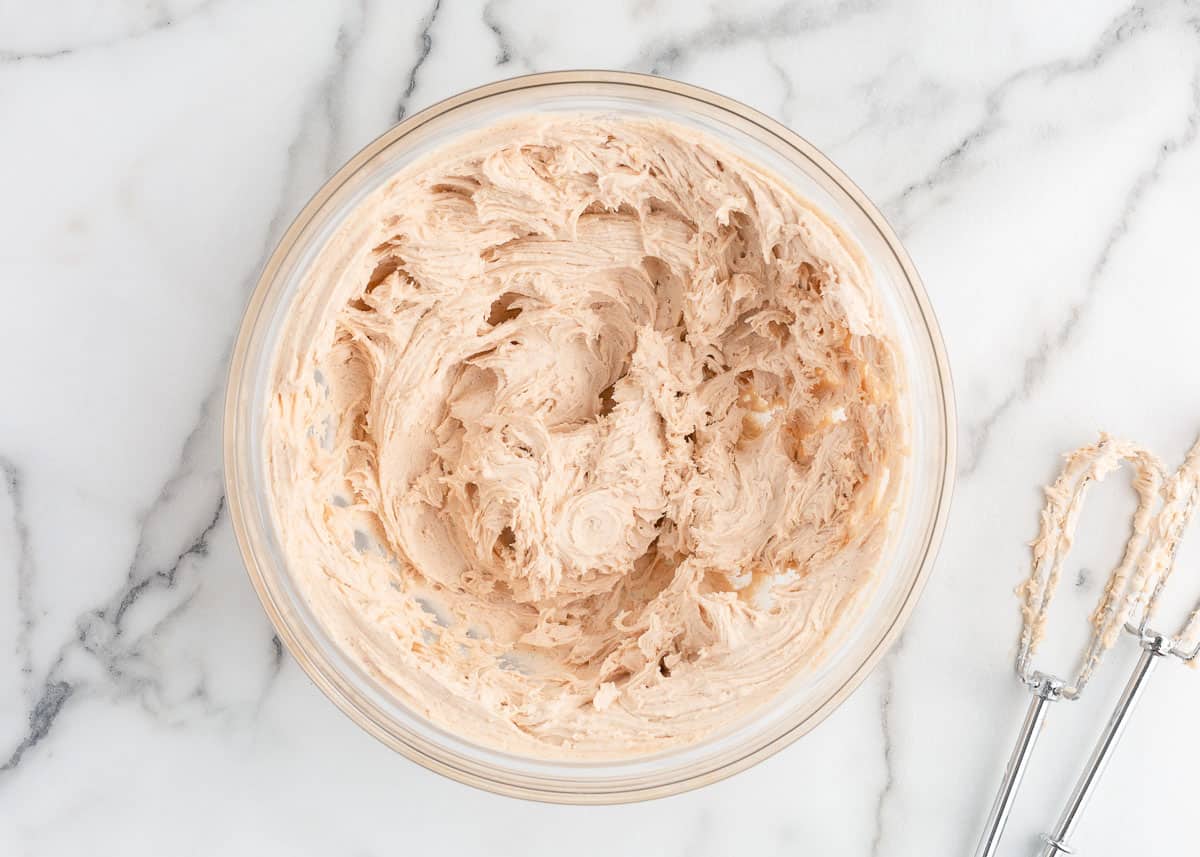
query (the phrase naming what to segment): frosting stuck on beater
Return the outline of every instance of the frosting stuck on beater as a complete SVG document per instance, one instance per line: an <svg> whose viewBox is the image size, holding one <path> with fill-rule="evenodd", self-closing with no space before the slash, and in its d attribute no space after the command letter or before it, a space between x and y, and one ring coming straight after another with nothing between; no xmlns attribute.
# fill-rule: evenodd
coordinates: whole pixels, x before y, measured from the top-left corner
<svg viewBox="0 0 1200 857"><path fill-rule="evenodd" d="M446 729L488 746L536 756L620 757L693 742L755 710L819 658L871 582L905 478L906 421L899 394L900 366L859 251L830 221L786 186L695 131L661 122L580 116L522 119L488 129L405 168L351 211L308 269L284 323L274 364L264 446L274 518L290 572L327 633L361 666L407 705Z"/></svg>
<svg viewBox="0 0 1200 857"><path fill-rule="evenodd" d="M1068 681L1063 695L1074 696L1086 685L1104 653L1116 642L1127 623L1148 627L1174 566L1179 543L1200 502L1200 439L1196 442L1177 471L1168 475L1157 457L1140 446L1102 433L1098 441L1067 454L1060 476L1045 490L1046 500L1038 536L1031 544L1033 565L1030 577L1018 587L1023 623L1016 668L1026 681L1033 681L1031 661L1043 637L1049 607L1074 537L1088 485L1101 481L1124 464L1130 467L1138 500L1121 560L1111 573L1091 618L1092 634L1075 676ZM1195 609L1174 636L1179 645L1194 646L1200 633L1200 608Z"/></svg>

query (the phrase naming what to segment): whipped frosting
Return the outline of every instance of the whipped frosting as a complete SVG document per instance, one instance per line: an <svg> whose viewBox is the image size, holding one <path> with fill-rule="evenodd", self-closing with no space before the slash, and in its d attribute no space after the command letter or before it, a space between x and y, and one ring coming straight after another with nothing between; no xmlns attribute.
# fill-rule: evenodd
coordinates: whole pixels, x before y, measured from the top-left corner
<svg viewBox="0 0 1200 857"><path fill-rule="evenodd" d="M905 479L907 421L901 398L901 367L860 252L828 218L776 178L693 129L659 121L583 115L521 118L488 128L404 168L349 212L307 270L280 332L264 434L270 501L288 570L331 639L405 705L442 727L482 745L541 758L627 757L696 741L751 714L820 658L870 586Z"/></svg>
<svg viewBox="0 0 1200 857"><path fill-rule="evenodd" d="M1016 670L1028 682L1036 682L1032 661L1044 637L1050 605L1060 581L1089 487L1124 466L1130 470L1137 503L1121 558L1111 572L1090 617L1091 635L1074 674L1067 682L1063 695L1074 698L1086 686L1106 651L1114 645L1127 625L1146 631L1155 620L1156 609L1173 571L1179 544L1200 503L1200 438L1189 451L1179 469L1169 474L1158 457L1140 445L1101 432L1098 441L1067 453L1059 476L1045 491L1046 503L1041 513L1039 533L1031 544L1032 567L1029 577L1016 588L1023 619ZM1200 643L1200 606L1195 607L1173 635L1176 644L1188 650Z"/></svg>
<svg viewBox="0 0 1200 857"><path fill-rule="evenodd" d="M1105 652L1114 644L1129 615L1129 597L1135 572L1146 551L1149 534L1157 514L1166 475L1159 459L1140 445L1101 433L1098 441L1065 454L1063 468L1055 481L1044 489L1046 503L1040 515L1039 533L1031 544L1031 574L1017 589L1023 621L1017 660L1017 671L1027 682L1035 682L1032 661L1044 637L1050 605L1059 583L1089 487L1126 465L1130 469L1137 502L1121 558L1110 573L1091 618L1092 633L1074 677L1067 683L1064 696L1074 697L1084 688Z"/></svg>

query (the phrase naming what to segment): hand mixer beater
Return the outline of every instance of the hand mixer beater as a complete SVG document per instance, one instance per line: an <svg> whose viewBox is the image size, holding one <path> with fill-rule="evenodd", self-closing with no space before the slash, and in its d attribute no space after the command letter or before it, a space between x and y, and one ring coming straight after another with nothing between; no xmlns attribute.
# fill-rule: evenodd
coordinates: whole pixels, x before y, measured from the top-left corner
<svg viewBox="0 0 1200 857"><path fill-rule="evenodd" d="M1200 604L1195 608L1174 636L1153 630L1150 625L1173 567L1178 544L1200 498L1200 441L1193 447L1179 471L1168 478L1155 456L1133 444L1102 435L1099 442L1070 454L1058 479L1046 490L1047 504L1042 513L1040 533L1033 544L1033 572L1019 590L1024 621L1016 661L1017 674L1034 694L976 852L976 857L993 857L1051 701L1077 699L1107 650L1127 631L1138 639L1143 651L1052 834L1044 836L1043 857L1074 853L1067 844L1118 743L1130 715L1156 665L1168 655L1192 661L1200 652ZM1073 675L1063 678L1035 669L1031 662L1043 637L1050 603L1058 584L1088 486L1103 479L1124 464L1131 468L1138 501L1123 554L1092 613L1090 639Z"/></svg>

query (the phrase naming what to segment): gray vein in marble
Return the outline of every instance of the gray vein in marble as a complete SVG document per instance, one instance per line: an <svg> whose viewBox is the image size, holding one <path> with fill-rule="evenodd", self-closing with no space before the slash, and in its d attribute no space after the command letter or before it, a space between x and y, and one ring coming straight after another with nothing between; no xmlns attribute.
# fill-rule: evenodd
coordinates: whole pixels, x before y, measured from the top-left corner
<svg viewBox="0 0 1200 857"><path fill-rule="evenodd" d="M442 0L435 0L429 14L424 18L419 36L420 40L420 50L416 61L409 72L407 85L396 111L397 121L403 120L407 114L411 99L417 88L419 71L429 56L433 47L432 31L437 19Z"/></svg>
<svg viewBox="0 0 1200 857"><path fill-rule="evenodd" d="M770 43L765 43L764 48L764 56L768 66L776 76L780 83L783 90L783 97L777 112L777 118L786 125L791 125L791 107L796 95L795 87L791 76L779 61Z"/></svg>
<svg viewBox="0 0 1200 857"><path fill-rule="evenodd" d="M277 634L273 634L271 639L272 655L272 664L274 671L278 672L282 665L283 657L283 649L281 640Z"/></svg>
<svg viewBox="0 0 1200 857"><path fill-rule="evenodd" d="M209 551L208 540L220 522L225 509L225 498L223 494L218 500L211 520L189 545L182 551L168 567L152 571L134 582L135 572L131 568L130 575L130 584L121 595L121 599L111 617L114 636L120 636L122 632L122 621L127 610L135 604L146 592L159 587L169 589L175 586L180 568L184 561L194 557L206 557ZM100 610L97 615L102 618L108 618L105 610Z"/></svg>
<svg viewBox="0 0 1200 857"><path fill-rule="evenodd" d="M1115 222L1106 235L1096 259L1086 279L1083 294L1070 305L1056 328L1044 334L1034 351L1025 358L1019 384L1011 390L980 420L967 431L967 454L960 469L960 476L969 476L980 466L995 428L1013 406L1028 399L1041 384L1050 361L1068 346L1091 307L1093 298L1101 291L1104 278L1114 252L1128 234L1132 220L1149 192L1159 181L1165 167L1175 155L1195 142L1200 134L1200 73L1192 81L1192 101L1183 131L1157 145L1152 165L1137 176L1124 199Z"/></svg>
<svg viewBox="0 0 1200 857"><path fill-rule="evenodd" d="M3 475L12 508L12 523L17 542L16 571L16 603L18 614L18 626L15 644L26 694L33 695L32 676L33 671L32 636L36 619L33 602L33 590L35 579L35 564L30 533L25 514L21 471L9 458L0 457L0 471Z"/></svg>
<svg viewBox="0 0 1200 857"><path fill-rule="evenodd" d="M170 607L163 616L136 640L122 639L122 623L127 611L149 591L156 589L175 590L184 561L207 555L209 537L223 516L225 505L221 478L218 407L223 383L204 401L198 421L185 440L176 468L141 519L135 551L124 584L101 606L82 614L76 624L76 636L65 642L43 680L29 713L29 729L0 771L14 770L29 751L47 735L69 699L80 696L87 682L68 673L68 657L82 653L94 659L114 686L125 684L124 691L135 692L149 682L143 677L131 676L122 665L124 659L138 656L141 642L159 633L168 622L185 612L195 594L194 588ZM175 521L181 517L179 506L190 501L197 490L209 490L213 510L198 534L189 535L173 561L161 564L150 557L159 552L163 529L170 535Z"/></svg>
<svg viewBox="0 0 1200 857"><path fill-rule="evenodd" d="M902 57L893 57L886 62L879 72L851 89L851 98L862 105L865 114L861 120L840 136L825 143L825 151L833 153L845 146L862 134L889 118L880 99L876 97L876 91L882 87L887 79L895 75L897 67L901 65ZM912 121L914 112L909 105L895 105L889 101L888 106L893 111L903 110L903 121Z"/></svg>
<svg viewBox="0 0 1200 857"><path fill-rule="evenodd" d="M339 138L342 123L339 114L340 99L338 91L345 77L350 57L361 41L366 31L366 0L358 0L356 7L357 13L353 21L340 24L335 40L333 68L324 78L318 94L318 99L327 122L329 135L324 162L324 173L329 174L335 172L340 163Z"/></svg>
<svg viewBox="0 0 1200 857"><path fill-rule="evenodd" d="M695 52L729 47L749 41L766 41L824 29L840 24L852 16L873 10L879 5L877 0L844 0L826 8L812 9L796 2L789 2L763 14L754 16L719 17L685 37L658 39L653 41L634 57L627 67L634 70L646 70L653 74L667 74L691 58Z"/></svg>
<svg viewBox="0 0 1200 857"><path fill-rule="evenodd" d="M127 573L127 582L107 606L94 611L97 617L111 622L115 635L120 633L120 622L126 610L152 585L172 586L182 561L191 555L207 553L207 539L219 521L224 509L224 501L219 452L221 385L202 402L197 422L185 439L174 471L142 517L133 558ZM190 537L174 555L175 559L164 568L154 568L148 559L161 526L167 526L178 514L176 506L187 498L196 483L209 489L209 506L214 509L199 535Z"/></svg>
<svg viewBox="0 0 1200 857"><path fill-rule="evenodd" d="M1135 36L1151 29L1152 21L1143 5L1134 5L1113 19L1087 54L1081 58L1059 59L1018 70L990 89L985 96L983 117L972 130L957 141L926 176L907 185L897 197L884 206L901 235L911 228L914 218L911 212L914 202L935 191L944 192L946 187L965 175L979 146L1004 126L1004 114L1008 97L1015 87L1032 79L1048 84L1064 76L1089 72L1098 68ZM1127 231L1130 219L1148 190L1154 183L1171 154L1189 144L1195 138L1197 114L1194 103L1184 133L1178 138L1169 139L1160 146L1152 167L1136 179L1123 204L1115 226L1106 236L1100 253L1089 275L1083 297L1069 308L1066 317L1057 328L1044 336L1033 353L1025 358L1019 383L1012 389L976 423L966 428L967 442L959 472L960 477L968 477L979 467L996 425L1013 406L1029 397L1040 384L1049 361L1068 344L1087 310L1112 253Z"/></svg>
<svg viewBox="0 0 1200 857"><path fill-rule="evenodd" d="M31 50L17 50L0 48L0 63L52 60L85 52L124 46L130 43L178 25L208 11L210 7L216 4L217 0L210 0L195 7L182 16L174 16L166 9L160 6L143 26L133 28L128 32L90 42L84 42L53 49ZM152 4L144 4L144 8L150 9Z"/></svg>
<svg viewBox="0 0 1200 857"><path fill-rule="evenodd" d="M887 805L893 794L896 784L894 765L894 738L892 732L893 703L895 688L895 660L903 643L902 638L896 642L892 651L879 668L883 683L880 708L880 724L882 743L882 758L884 770L884 780L876 800L874 815L874 832L869 852L871 857L880 857L885 841L885 813Z"/></svg>
<svg viewBox="0 0 1200 857"><path fill-rule="evenodd" d="M270 653L267 674L255 707L256 713L260 711L267 700L283 668L285 650L281 640L277 633L272 633L270 641Z"/></svg>
<svg viewBox="0 0 1200 857"><path fill-rule="evenodd" d="M192 581L191 589L151 625L147 632L141 635L138 641L132 646L131 651L140 654L142 645L145 641L154 639L163 629L189 609L200 590L200 580ZM207 547L203 550L192 553L184 559L190 558L195 562L204 557L208 556Z"/></svg>
<svg viewBox="0 0 1200 857"><path fill-rule="evenodd" d="M48 681L43 688L41 696L30 711L26 734L12 752L9 758L0 768L0 772L7 772L16 768L21 762L26 753L42 741L49 734L53 724L61 712L65 704L75 691L75 686L65 681Z"/></svg>
<svg viewBox="0 0 1200 857"><path fill-rule="evenodd" d="M366 33L367 0L357 2L357 21L352 25L341 23L334 41L334 60L328 73L322 77L311 101L301 114L296 133L287 149L283 178L277 203L267 226L261 257L267 259L295 212L292 197L301 177L301 150L311 137L308 130L317 116L323 119L328 131L328 140L321 157L323 177L332 174L340 164L339 140L340 128L339 91L347 73L350 57ZM257 272L252 270L247 279L247 290L257 282Z"/></svg>
<svg viewBox="0 0 1200 857"><path fill-rule="evenodd" d="M494 0L489 0L485 4L482 11L482 19L484 23L493 34L496 40L498 51L495 61L497 66L502 66L511 62L514 56L512 44L496 13Z"/></svg>
<svg viewBox="0 0 1200 857"><path fill-rule="evenodd" d="M1031 79L1049 83L1066 75L1087 72L1098 68L1122 45L1129 41L1131 36L1150 28L1141 5L1134 5L1113 20L1087 55L1080 59L1060 59L1021 69L1011 74L994 86L985 94L983 116L973 129L955 142L928 174L904 187L896 197L885 205L901 234L913 225L909 210L914 199L943 188L949 183L961 177L969 163L969 159L982 143L1004 126L1003 115L1008 95L1019 85Z"/></svg>

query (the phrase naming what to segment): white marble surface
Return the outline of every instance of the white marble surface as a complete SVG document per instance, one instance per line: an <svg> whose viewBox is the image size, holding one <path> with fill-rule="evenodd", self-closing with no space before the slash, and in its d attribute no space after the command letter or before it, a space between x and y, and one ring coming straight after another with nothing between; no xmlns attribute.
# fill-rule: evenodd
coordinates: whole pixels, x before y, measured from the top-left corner
<svg viewBox="0 0 1200 857"><path fill-rule="evenodd" d="M1057 454L1107 429L1142 440L1175 462L1200 428L1197 351L1200 153L1200 9L1196 4L872 2L718 4L682 0L346 2L198 0L5 0L0 14L0 592L0 854L598 855L683 854L951 855L970 851L1027 698L1010 673L1018 617L1011 589L1023 574L1042 484L1054 474ZM383 749L337 712L280 649L242 571L222 498L218 423L227 353L259 264L304 199L348 156L403 115L463 88L520 72L566 67L606 67L653 71L717 89L780 118L828 152L892 217L921 269L948 339L961 414L961 464L955 508L935 575L900 645L859 691L814 733L758 768L697 792L644 805L578 809L514 802L448 782ZM1200 678L1175 665L1163 669L1076 841L1089 854L1194 854L1199 834L1192 806L1200 737L1185 726L1200 712ZM1055 713L1013 820L1004 853L1030 853L1034 835L1050 823L1112 695L1129 652L1120 653L1084 701ZM1077 596L1092 594L1124 502L1118 489L1096 504L1071 570Z"/></svg>

